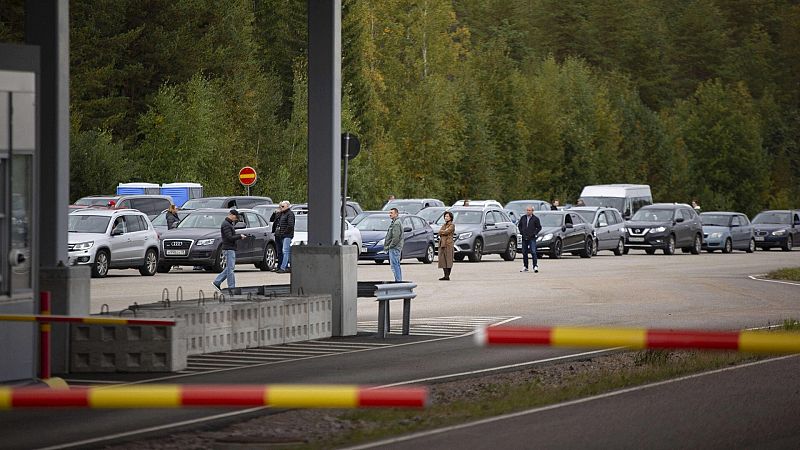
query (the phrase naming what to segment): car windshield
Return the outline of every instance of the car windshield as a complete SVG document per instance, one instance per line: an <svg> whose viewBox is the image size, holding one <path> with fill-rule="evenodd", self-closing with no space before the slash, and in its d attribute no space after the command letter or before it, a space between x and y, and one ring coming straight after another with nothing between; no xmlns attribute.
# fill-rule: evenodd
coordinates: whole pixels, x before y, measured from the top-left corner
<svg viewBox="0 0 800 450"><path fill-rule="evenodd" d="M98 233L102 234L106 232L110 220L109 216L88 215L76 214L69 215L68 232L85 233Z"/></svg>
<svg viewBox="0 0 800 450"><path fill-rule="evenodd" d="M417 215L421 217L429 223L433 223L442 215L445 210L444 208L429 208L431 207L420 210Z"/></svg>
<svg viewBox="0 0 800 450"><path fill-rule="evenodd" d="M362 231L387 231L391 223L391 220L388 215L380 214L375 214L367 216L356 225L356 228Z"/></svg>
<svg viewBox="0 0 800 450"><path fill-rule="evenodd" d="M791 216L789 213L769 212L759 213L753 220L752 223L757 224L778 224L787 225L791 224Z"/></svg>
<svg viewBox="0 0 800 450"><path fill-rule="evenodd" d="M422 202L418 201L399 201L395 200L387 203L383 208L384 211L388 211L392 208L397 208L401 212L405 212L411 214L415 214L419 212L422 208Z"/></svg>
<svg viewBox="0 0 800 450"><path fill-rule="evenodd" d="M200 198L198 199L193 199L189 200L182 205L182 209L190 209L213 208L220 208L224 207L224 199L210 198Z"/></svg>
<svg viewBox="0 0 800 450"><path fill-rule="evenodd" d="M589 206L606 207L615 208L619 211L624 211L624 198L616 197L580 197L583 199L585 206Z"/></svg>
<svg viewBox="0 0 800 450"><path fill-rule="evenodd" d="M182 229L189 228L218 229L227 216L227 212L217 212L213 213L193 213L189 214L179 223L177 228Z"/></svg>
<svg viewBox="0 0 800 450"><path fill-rule="evenodd" d="M79 199L74 203L75 205L90 206L107 206L110 201L116 199L113 197L85 197L80 199Z"/></svg>
<svg viewBox="0 0 800 450"><path fill-rule="evenodd" d="M563 214L542 214L538 216L542 227L558 227L562 226L562 220Z"/></svg>
<svg viewBox="0 0 800 450"><path fill-rule="evenodd" d="M718 226L725 227L729 226L731 216L726 215L712 214L703 213L700 216L703 226Z"/></svg>
<svg viewBox="0 0 800 450"><path fill-rule="evenodd" d="M672 220L673 216L673 210L669 209L641 209L632 217L631 221L654 222L667 222Z"/></svg>
<svg viewBox="0 0 800 450"><path fill-rule="evenodd" d="M475 211L452 211L454 218L454 224L480 224L484 213L480 210ZM436 222L436 224L444 224L444 216L442 215Z"/></svg>
<svg viewBox="0 0 800 450"><path fill-rule="evenodd" d="M308 216L304 214L302 215L295 215L295 225L294 230L298 232L308 232Z"/></svg>
<svg viewBox="0 0 800 450"><path fill-rule="evenodd" d="M571 211L576 213L581 216L581 217L585 222L589 223L593 223L595 215L595 211L583 210L571 210Z"/></svg>

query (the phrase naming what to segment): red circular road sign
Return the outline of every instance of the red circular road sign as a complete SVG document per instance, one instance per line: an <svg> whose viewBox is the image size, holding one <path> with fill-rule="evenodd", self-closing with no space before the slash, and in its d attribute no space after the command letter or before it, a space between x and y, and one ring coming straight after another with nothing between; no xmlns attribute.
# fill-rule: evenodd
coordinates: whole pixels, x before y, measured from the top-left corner
<svg viewBox="0 0 800 450"><path fill-rule="evenodd" d="M241 168L238 175L239 180L241 184L247 187L251 186L255 184L257 180L257 175L256 170L249 166L244 166L246 167Z"/></svg>

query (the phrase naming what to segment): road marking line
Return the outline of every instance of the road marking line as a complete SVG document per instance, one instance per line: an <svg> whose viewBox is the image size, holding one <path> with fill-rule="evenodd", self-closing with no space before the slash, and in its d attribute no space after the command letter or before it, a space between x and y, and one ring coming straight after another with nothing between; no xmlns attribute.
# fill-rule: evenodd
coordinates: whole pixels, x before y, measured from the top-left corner
<svg viewBox="0 0 800 450"><path fill-rule="evenodd" d="M800 286L800 283L785 281L760 278L759 277L767 275L765 274L759 274L757 275L751 275L747 277L751 279L757 281L776 283L796 286Z"/></svg>
<svg viewBox="0 0 800 450"><path fill-rule="evenodd" d="M660 386L706 376L786 359L798 356L799 355L789 355L750 363L739 366L727 367L707 372L689 375L677 378L624 389L593 396L517 412L452 426L417 433L347 448L343 450L358 450L374 448L434 435L514 418L581 404Z"/></svg>

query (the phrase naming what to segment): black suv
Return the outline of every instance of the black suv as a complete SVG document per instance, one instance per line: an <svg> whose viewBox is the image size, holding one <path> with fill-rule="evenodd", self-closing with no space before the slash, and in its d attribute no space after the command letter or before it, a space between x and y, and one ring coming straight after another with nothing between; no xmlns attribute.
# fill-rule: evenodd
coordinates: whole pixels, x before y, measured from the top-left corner
<svg viewBox="0 0 800 450"><path fill-rule="evenodd" d="M626 236L624 252L627 254L630 249L643 249L648 254L654 254L657 249L662 249L666 255L674 255L676 247L681 249L685 253L699 254L702 248L702 223L698 214L689 205L677 203L673 204L654 204L642 207L634 215L625 225Z"/></svg>

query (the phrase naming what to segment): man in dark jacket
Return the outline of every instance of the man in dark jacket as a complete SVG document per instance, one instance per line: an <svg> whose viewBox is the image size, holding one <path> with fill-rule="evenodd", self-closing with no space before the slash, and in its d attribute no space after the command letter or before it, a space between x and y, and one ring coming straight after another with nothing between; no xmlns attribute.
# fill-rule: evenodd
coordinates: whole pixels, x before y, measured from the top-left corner
<svg viewBox="0 0 800 450"><path fill-rule="evenodd" d="M220 249L226 262L225 267L221 273L217 276L213 282L214 287L217 292L221 292L220 288L222 281L227 279L227 284L228 288L235 288L235 277L234 273L236 254L236 244L238 240L246 238L246 235L236 233L234 226L239 219L239 214L237 210L231 209L228 215L221 225L221 239L222 241Z"/></svg>
<svg viewBox="0 0 800 450"><path fill-rule="evenodd" d="M533 207L529 205L526 209L526 214L519 220L517 225L522 236L522 243L523 261L524 267L520 272L529 272L528 257L528 251L532 253L533 271L538 273L536 241L537 235L542 229L540 221L533 213Z"/></svg>
<svg viewBox="0 0 800 450"><path fill-rule="evenodd" d="M276 264L274 268L270 268L271 271L276 271L280 268L283 257L283 253L282 236L278 235L278 223L281 216L282 212L280 205L273 212L269 220L271 224L271 230L275 238L276 246Z"/></svg>
<svg viewBox="0 0 800 450"><path fill-rule="evenodd" d="M276 219L275 232L276 240L282 248L282 254L280 268L275 272L280 273L287 273L290 271L289 266L291 259L291 242L294 235L295 219L294 213L291 211L289 202L285 200L279 203L280 214Z"/></svg>

